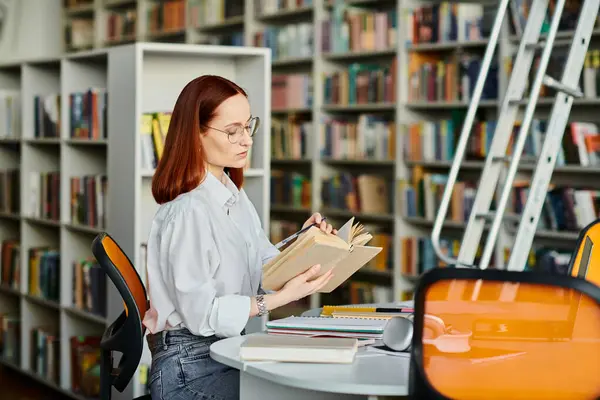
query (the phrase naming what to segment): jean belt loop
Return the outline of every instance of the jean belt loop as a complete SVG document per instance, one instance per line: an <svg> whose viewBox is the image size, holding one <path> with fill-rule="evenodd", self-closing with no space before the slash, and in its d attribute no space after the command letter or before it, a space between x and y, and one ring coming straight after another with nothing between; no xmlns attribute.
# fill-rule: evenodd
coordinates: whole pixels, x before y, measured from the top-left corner
<svg viewBox="0 0 600 400"><path fill-rule="evenodd" d="M167 350L168 346L167 347L166 337L168 332L166 330L162 330L164 331L161 331L161 340L163 348L163 350Z"/></svg>

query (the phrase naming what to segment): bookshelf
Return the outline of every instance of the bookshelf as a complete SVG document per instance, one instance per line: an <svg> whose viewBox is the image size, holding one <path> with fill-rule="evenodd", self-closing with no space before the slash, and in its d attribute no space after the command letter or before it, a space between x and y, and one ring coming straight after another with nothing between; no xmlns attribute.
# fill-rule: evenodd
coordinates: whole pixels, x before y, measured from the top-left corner
<svg viewBox="0 0 600 400"><path fill-rule="evenodd" d="M341 296L312 295L311 300L275 310L270 317L285 316L327 303L384 301L410 298L413 286L425 263L432 265L435 256L429 242L416 240L430 235L435 209L434 190L417 196L418 184L438 180L436 191L440 191L451 164L450 151L443 154L407 154L406 148L431 139L432 132L454 123L454 132L460 133L461 115L466 112L469 102L459 96L459 86L455 79L452 97L428 98L408 89L417 81L415 68L433 68L438 61L448 65L469 61L471 69L477 70L477 59L483 56L497 8L495 2L396 0L307 0L286 3L263 0L185 0L183 23L177 32L152 33L146 11L156 3L152 0L117 1L119 8L134 7L140 17L136 26L137 40L175 41L189 43L216 43L268 47L272 50L272 129L286 132L272 137L271 169L273 193L269 223L273 242L292 232L314 211L322 212L335 224L344 223L353 213L362 222L387 235L390 252L374 269L364 270L351 279L368 283L335 291ZM376 175L385 177L387 196L394 201L375 212L348 212L348 207L330 207L323 200L323 180L343 173ZM490 74L497 76L493 95L483 97L479 107L477 129L484 127L490 133L508 83L510 60L519 44L516 15L508 9ZM373 97L360 105L334 101L332 87L345 81L356 65L380 66L380 74L393 77L394 96ZM392 146L391 158L342 156L340 148L321 150L324 135L339 135L353 130L367 132L381 129L392 133L380 146ZM600 172L597 164L585 166L572 155L569 161L555 169L552 182L558 186L580 188L576 194L568 190L548 196L596 196L592 193L598 187L590 177ZM567 255L573 245L577 230L583 222L558 225L548 214L535 239L534 249L550 248ZM482 169L482 157L470 155L463 164L459 179L466 194L457 194L456 202L466 209ZM443 31L442 25L428 27L427 20L434 18L431 6L437 6L438 17L448 12L450 2L460 7L456 36L433 37ZM596 91L590 89L585 98L575 101L571 114L572 122L599 122L592 111L600 102ZM561 72L560 54L572 37L573 15L566 9L557 37L556 56L548 71L558 77ZM449 251L455 251L465 227L465 217L449 213L443 234ZM516 230L508 224L502 226L493 264L502 268ZM595 79L600 63L599 29L590 44L589 79ZM538 101L535 123L542 122L550 112L551 92ZM92 7L97 24L104 24L101 15L116 3L94 1ZM407 198L414 200L427 197L430 210L407 210ZM531 177L532 165L524 162L516 181L526 181ZM537 141L543 136L541 128L533 126L530 131ZM406 254L421 254L412 265L406 259ZM348 292L368 292L370 296L351 296ZM588 201L587 210L599 214ZM411 126L416 137L410 142ZM371 87L376 87L377 78L372 78ZM94 46L105 46L98 38ZM207 12L218 7L221 12Z"/></svg>
<svg viewBox="0 0 600 400"><path fill-rule="evenodd" d="M420 262L432 264L432 249L421 251L415 238L429 236L432 224L431 212L407 212L407 196L415 196L415 175L421 184L433 178L443 181L443 175L448 173L452 158L447 149L442 156L404 150L410 145L410 126L417 123L412 144L432 143L431 134L454 120L456 131L469 102L456 97L438 98L415 97L410 89L416 66L423 66L425 61L482 55L487 44L486 35L414 39L415 32L430 33L430 28L418 29L413 15L428 17L428 6L442 2L411 0L351 0L341 1L309 0L288 5L264 0L185 0L170 7L175 9L184 3L185 17L173 19L175 27L160 31L145 17L159 15L148 10L171 2L148 0L93 0L89 5L79 4L64 10L63 16L68 26L75 18L93 20L92 38L85 46L70 46L74 58L82 48L82 60L93 54L104 54L103 48L132 41L223 44L268 47L272 49L271 72L274 81L270 91L271 125L292 135L294 146L264 149L272 158L258 175L270 179L277 201L266 201L262 216L274 238L295 230L313 211L323 212L336 226L352 215L345 209L327 208L321 193L322 179L338 172L369 173L386 177L388 197L393 200L385 212L352 212L362 221L391 236L391 251L385 269L364 271L351 280L375 284L376 289L369 289L371 295L396 300L410 297L413 285L421 271L419 263L408 264L404 258L407 254L419 255ZM342 157L340 151L322 153L321 140L327 120L330 132L335 122L339 133L344 120L371 124L372 119L360 115L373 115L384 118L387 123L373 125L394 134L393 156L373 158ZM324 78L360 63L387 66L394 77L394 97L375 97L362 104L330 104L331 81ZM497 96L481 100L478 115L482 122L496 118L508 82L510 58L517 46L519 37L513 30L509 11L502 31L496 58L492 64L498 71ZM572 143L565 143L569 160L555 169L552 181L558 186L583 188L593 192L578 192L595 200L600 168L597 163L586 166L574 156ZM563 220L558 227L546 226L539 229L534 246L570 253L577 234L572 222L569 230ZM136 9L135 34L106 40L107 16ZM600 104L597 92L589 89L584 99L575 101L570 118L572 122L600 122L593 109ZM16 146L24 154L16 153L14 139L2 139L0 163L9 167L37 154L19 141ZM389 30L386 38L356 46L356 39L369 37L373 29L356 29L360 10L370 27L381 27L375 15L388 15ZM495 12L494 6L481 10L478 3L456 1L463 7L462 18L484 18L481 26L490 28ZM23 74L19 66L3 66L0 72L0 89L20 88ZM477 183L483 163L474 156L464 161L459 180ZM465 224L461 215L450 216L442 236L456 240L449 249L459 243ZM600 33L598 29L593 35L587 72L597 80L599 65ZM510 245L515 231L504 225L499 237L494 263L502 268L505 248ZM335 299L314 295L309 302L287 307L284 313L296 313L334 301L344 302L349 298ZM144 225L131 224L123 240L137 256ZM138 170L127 176L133 188L143 187L151 172ZM15 225L21 230L20 219L9 216L1 219L0 232L6 237ZM547 119L551 97L541 97L536 110L536 118ZM457 198L459 209L467 207L472 188L467 187ZM567 20L556 39L567 40L573 37ZM203 6L222 6L223 14L202 14ZM519 178L527 179L531 175L532 165L525 163L519 170ZM52 139L37 139L35 149L51 149ZM539 126L530 130L532 138L543 136ZM131 220L139 208L136 203L129 206ZM560 67L560 49L557 45L555 66ZM343 18L347 25L345 29L331 27L340 24ZM65 143L61 142L60 151L69 154ZM133 199L141 204L139 192ZM559 196L575 196L567 192ZM426 193L431 200L433 191Z"/></svg>
<svg viewBox="0 0 600 400"><path fill-rule="evenodd" d="M150 190L153 169L142 166L142 118L144 114L169 112L184 85L197 76L212 73L230 78L248 91L253 113L261 118L261 128L255 137L250 165L245 174L245 190L255 205L267 233L269 213L270 137L264 134L270 127L270 53L265 49L159 43L137 43L64 55L60 58L0 65L0 96L4 99L16 97L18 107L9 114L17 116L14 134L9 137L3 121L0 137L0 181L3 193L15 193L19 201L8 202L1 196L0 229L3 263L0 291L0 320L11 339L0 356L0 361L75 399L91 398L90 393L74 390L76 366L71 360L74 337L79 338L79 352L89 352L81 341L93 349L104 330L123 310L120 296L112 284L107 284L92 258L91 243L97 232L106 231L114 237L144 276L143 247L156 206ZM140 369L127 392L115 398L130 398L144 393L143 376L150 362L147 348ZM36 344L45 343L43 358L35 357ZM248 330L257 329L262 321L254 320L249 323ZM45 328L42 332L33 337L33 328ZM4 171L18 171L10 175Z"/></svg>
<svg viewBox="0 0 600 400"><path fill-rule="evenodd" d="M428 6L444 3L413 0L351 0L330 2L315 0L286 5L267 1L245 1L243 18L236 19L236 25L243 34L244 44L271 47L273 54L272 127L287 132L289 142L277 147L282 135L272 137L271 172L275 199L271 199L270 230L274 241L297 228L312 212L319 211L339 225L353 214L362 222L389 235L391 250L384 267L366 270L351 279L372 284L370 299L402 300L410 298L415 281L422 271L417 263L410 265L404 257L408 254L419 255L420 262L432 264L434 255L430 246L420 251L417 238L430 236L435 206L426 213L408 212L406 198L414 195L415 175L420 182L439 179L448 173L452 158L447 153L445 157L407 155L411 125L421 124L416 134L417 141L427 139L422 132L443 121L454 121L456 134L460 132L461 115L466 112L468 101L458 95L458 87L454 87L454 95L442 98L418 97L409 89L415 80L415 66L430 61L450 60L456 64L468 60L471 68L477 70L477 59L483 56L496 10L492 2L482 4L458 1L463 28L469 18L482 21L482 31L460 29L460 36L417 40L413 37L418 31L415 13L426 21ZM341 172L383 176L387 185L387 196L394 201L382 208L350 213L347 207L331 207L322 196L323 179ZM519 36L514 31L513 15L508 11L490 75L497 77L491 91L486 90L478 111L479 129L484 126L489 130L499 111L501 99L507 87L510 68L508 61L517 49ZM372 96L365 102L334 101L331 88L343 81L358 63L379 66L379 75L370 80L372 88L379 80L392 79L393 92ZM371 157L344 156L344 143L336 149L321 149L325 133L341 135L348 122L367 125L362 131L376 130L394 133L376 144L376 155ZM553 175L555 185L594 190L598 188L589 178L599 173L598 165L584 166L572 158L569 162L557 167ZM535 248L549 248L568 255L583 221L579 221L568 230L550 226L540 227L535 242ZM309 302L284 308L283 315L296 313L331 302L364 302L365 298L346 296L336 298L313 294ZM575 102L571 116L572 122L596 122L592 107L600 103L596 95ZM449 215L443 233L450 251L459 243L465 224L463 217ZM494 265L502 267L515 230L506 224L498 237ZM471 156L463 164L459 179L476 184L482 169L482 160ZM219 26L230 30L233 19L222 18L220 24L213 19L207 26L202 40L219 40ZM549 115L551 99L545 96L538 103L536 119L544 119ZM519 170L518 180L528 180L533 166L525 162ZM572 39L568 15L557 38ZM456 197L461 209L468 208L468 195ZM599 31L595 35L589 50L599 49ZM541 131L533 126L531 137L540 137ZM201 40L192 34L186 36L185 41ZM529 147L525 156L532 156L534 151ZM428 202L436 196L428 190ZM559 69L551 72L557 77L563 71ZM389 30L375 33L386 24ZM590 195L594 192L578 192L579 196ZM568 190L558 196L573 196ZM597 70L590 61L590 72Z"/></svg>

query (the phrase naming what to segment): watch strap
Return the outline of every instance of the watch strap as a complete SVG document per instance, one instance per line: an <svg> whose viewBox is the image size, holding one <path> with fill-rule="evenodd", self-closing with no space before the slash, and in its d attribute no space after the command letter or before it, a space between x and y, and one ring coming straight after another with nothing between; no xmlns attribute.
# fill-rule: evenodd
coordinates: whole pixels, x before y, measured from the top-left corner
<svg viewBox="0 0 600 400"><path fill-rule="evenodd" d="M258 316L262 316L268 314L268 309L267 311L266 305L264 301L264 295L260 294L261 295L257 295L256 298L258 309Z"/></svg>

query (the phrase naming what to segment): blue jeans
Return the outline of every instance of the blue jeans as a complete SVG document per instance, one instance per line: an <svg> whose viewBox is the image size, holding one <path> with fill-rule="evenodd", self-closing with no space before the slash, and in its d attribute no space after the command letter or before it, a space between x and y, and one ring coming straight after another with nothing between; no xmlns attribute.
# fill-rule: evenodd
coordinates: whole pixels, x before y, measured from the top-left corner
<svg viewBox="0 0 600 400"><path fill-rule="evenodd" d="M152 356L149 383L152 400L230 400L239 399L239 371L213 360L210 356L209 351L210 345L220 339L214 336L206 337L193 335L186 329L167 331L147 335L147 339Z"/></svg>

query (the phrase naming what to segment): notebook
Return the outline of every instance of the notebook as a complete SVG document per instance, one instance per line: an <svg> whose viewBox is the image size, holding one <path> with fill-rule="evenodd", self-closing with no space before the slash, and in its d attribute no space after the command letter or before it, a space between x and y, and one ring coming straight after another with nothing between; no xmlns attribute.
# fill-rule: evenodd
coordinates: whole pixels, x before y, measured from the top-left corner
<svg viewBox="0 0 600 400"><path fill-rule="evenodd" d="M383 331L389 319L379 319L315 317L297 316L292 316L285 318L269 321L266 325L268 333L287 333L297 335L310 335L319 334L333 336L341 336L361 338L369 338L380 339L383 335Z"/></svg>
<svg viewBox="0 0 600 400"><path fill-rule="evenodd" d="M357 339L351 338L318 338L291 336L281 336L265 334L251 335L247 337L240 347L240 358L245 361L267 361L290 362L331 363L353 363L358 347L358 343Z"/></svg>
<svg viewBox="0 0 600 400"><path fill-rule="evenodd" d="M396 317L412 317L413 313L395 313L373 312L366 312L362 313L358 312L349 312L339 311L341 312L334 311L331 315L331 317L336 318L355 318L360 317L358 318L377 319L390 319Z"/></svg>
<svg viewBox="0 0 600 400"><path fill-rule="evenodd" d="M414 312L414 301L405 301L385 303L350 304L342 305L323 305L322 307L321 316L332 316L334 312L376 312L382 309L411 309L406 311Z"/></svg>
<svg viewBox="0 0 600 400"><path fill-rule="evenodd" d="M366 318L390 318L400 316L411 316L414 312L414 310L412 302L400 302L395 303L368 305L359 304L357 305L345 305L339 306L323 305L320 315L323 316L330 316L336 318L351 318L355 317Z"/></svg>
<svg viewBox="0 0 600 400"><path fill-rule="evenodd" d="M365 246L372 238L371 234L365 231L361 224L354 224L353 217L338 230L337 235L325 233L315 226L310 229L276 256L263 266L263 274L262 287L267 290L279 291L289 280L306 271L315 264L321 264L319 276L334 268L334 277L319 292L328 293L336 288L383 250L381 247Z"/></svg>

